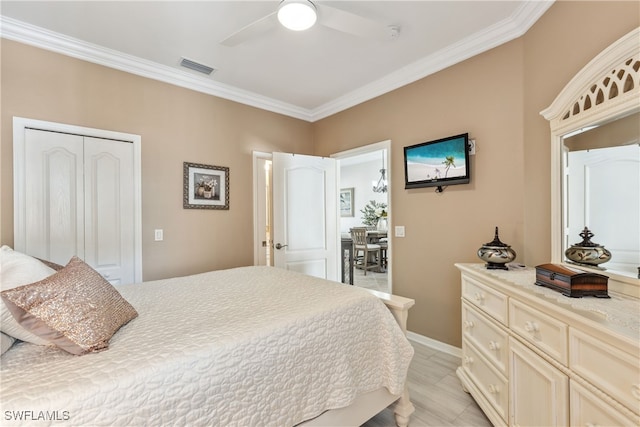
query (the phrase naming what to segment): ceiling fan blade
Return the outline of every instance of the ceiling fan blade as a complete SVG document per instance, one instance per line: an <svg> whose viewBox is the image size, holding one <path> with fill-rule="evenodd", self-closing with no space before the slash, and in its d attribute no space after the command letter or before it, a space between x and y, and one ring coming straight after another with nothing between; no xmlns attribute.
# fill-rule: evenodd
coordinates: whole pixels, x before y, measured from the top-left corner
<svg viewBox="0 0 640 427"><path fill-rule="evenodd" d="M388 40L397 36L397 27L392 27L343 10L321 4L318 6L319 12L319 17L318 22L323 25L330 28L357 36L377 40Z"/></svg>
<svg viewBox="0 0 640 427"><path fill-rule="evenodd" d="M227 37L219 43L225 46L233 47L259 36L275 28L278 22L276 12L273 12L246 26Z"/></svg>

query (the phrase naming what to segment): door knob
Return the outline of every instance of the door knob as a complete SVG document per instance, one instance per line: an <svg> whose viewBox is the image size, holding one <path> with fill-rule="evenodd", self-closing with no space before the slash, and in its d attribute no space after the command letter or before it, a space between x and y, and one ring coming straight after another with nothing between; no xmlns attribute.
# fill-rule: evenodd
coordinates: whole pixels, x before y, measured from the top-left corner
<svg viewBox="0 0 640 427"><path fill-rule="evenodd" d="M278 242L275 246L276 249L279 250L289 245L283 245L279 243Z"/></svg>

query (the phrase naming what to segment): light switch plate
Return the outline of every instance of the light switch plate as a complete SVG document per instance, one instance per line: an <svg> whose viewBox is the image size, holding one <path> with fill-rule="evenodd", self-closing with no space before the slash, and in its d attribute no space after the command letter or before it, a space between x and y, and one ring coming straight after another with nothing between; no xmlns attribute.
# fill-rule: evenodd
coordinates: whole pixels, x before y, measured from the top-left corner
<svg viewBox="0 0 640 427"><path fill-rule="evenodd" d="M405 237L405 227L403 226L395 226L395 237Z"/></svg>
<svg viewBox="0 0 640 427"><path fill-rule="evenodd" d="M163 241L163 230L161 229L155 229L154 232L155 241Z"/></svg>

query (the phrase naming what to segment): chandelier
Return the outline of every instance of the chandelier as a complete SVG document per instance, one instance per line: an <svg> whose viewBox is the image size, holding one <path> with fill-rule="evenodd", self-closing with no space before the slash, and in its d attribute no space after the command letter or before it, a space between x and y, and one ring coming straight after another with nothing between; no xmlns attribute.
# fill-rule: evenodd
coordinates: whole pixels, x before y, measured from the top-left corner
<svg viewBox="0 0 640 427"><path fill-rule="evenodd" d="M373 192L378 193L386 193L388 189L387 185L388 185L386 177L386 172L384 158L384 149L382 152L382 167L379 171L381 175L377 182L372 180L372 187Z"/></svg>

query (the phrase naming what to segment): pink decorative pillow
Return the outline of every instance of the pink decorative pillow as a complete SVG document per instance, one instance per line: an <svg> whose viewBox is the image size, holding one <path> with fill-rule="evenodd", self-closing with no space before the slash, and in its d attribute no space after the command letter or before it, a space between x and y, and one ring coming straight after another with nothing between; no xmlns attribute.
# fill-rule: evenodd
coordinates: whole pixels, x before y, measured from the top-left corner
<svg viewBox="0 0 640 427"><path fill-rule="evenodd" d="M1 297L19 324L36 335L72 354L79 355L106 349L110 339L120 328L138 315L135 309L122 297L118 291L97 272L77 257L73 257L63 269L40 281L1 292Z"/></svg>

